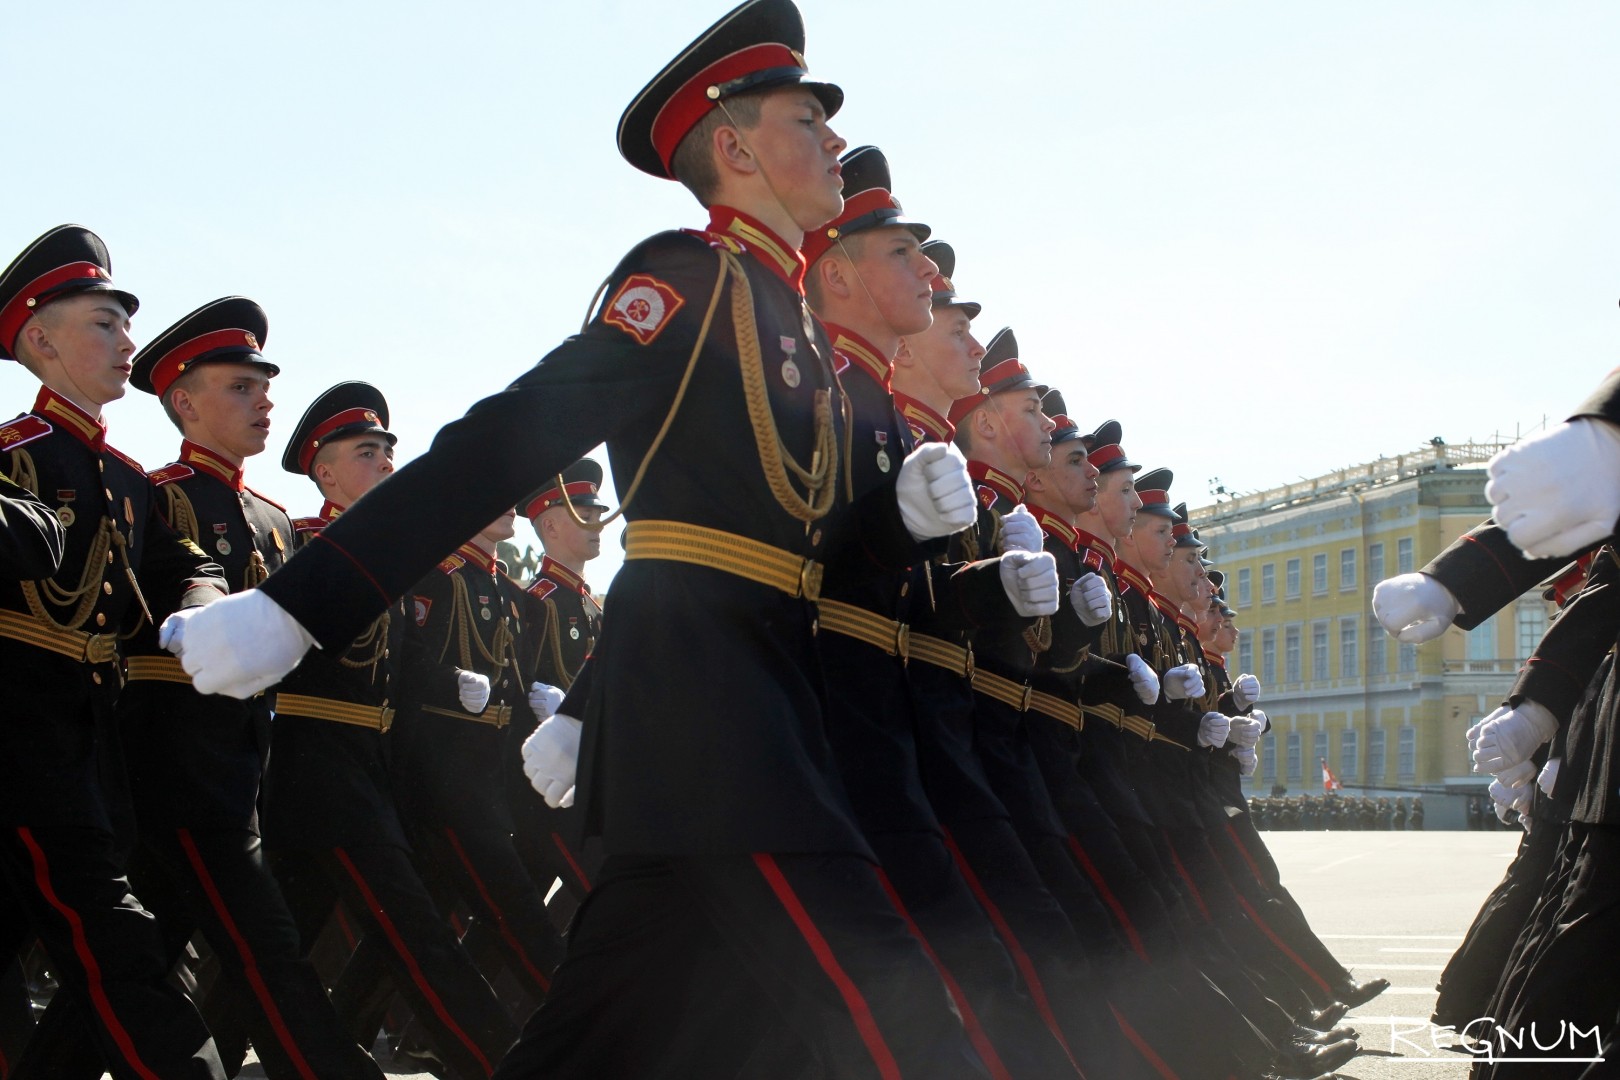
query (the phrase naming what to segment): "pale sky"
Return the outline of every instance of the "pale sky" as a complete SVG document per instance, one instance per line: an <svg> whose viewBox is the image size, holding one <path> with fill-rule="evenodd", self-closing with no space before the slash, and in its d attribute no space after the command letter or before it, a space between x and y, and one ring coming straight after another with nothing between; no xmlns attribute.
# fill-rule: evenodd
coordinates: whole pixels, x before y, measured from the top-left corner
<svg viewBox="0 0 1620 1080"><path fill-rule="evenodd" d="M1603 3L1400 2L1096 3L804 0L809 66L848 93L834 127L852 143L883 147L906 209L958 249L958 290L984 303L980 339L1010 324L1034 373L1061 388L1082 425L1119 418L1134 460L1175 469L1174 497L1202 505L1216 476L1232 491L1256 490L1412 448L1438 434L1453 443L1562 418L1620 358L1620 166L1612 63L1620 50L1620 6ZM141 343L199 304L231 292L253 296L269 313L266 354L281 366L269 453L249 463L248 482L302 514L319 503L312 484L278 470L285 439L310 399L337 380L367 378L388 394L403 460L422 450L440 425L509 381L579 325L596 286L638 238L705 219L683 189L636 172L615 153L617 116L651 74L728 6L629 0L588 3L25 4L0 2L0 95L11 108L10 157L0 176L0 263L56 223L81 222L109 242L116 281L143 300L132 331ZM107 409L113 443L154 469L174 457L179 441L153 400L135 392ZM24 371L0 365L0 415L25 411L35 391ZM588 576L605 585L617 544Z"/></svg>

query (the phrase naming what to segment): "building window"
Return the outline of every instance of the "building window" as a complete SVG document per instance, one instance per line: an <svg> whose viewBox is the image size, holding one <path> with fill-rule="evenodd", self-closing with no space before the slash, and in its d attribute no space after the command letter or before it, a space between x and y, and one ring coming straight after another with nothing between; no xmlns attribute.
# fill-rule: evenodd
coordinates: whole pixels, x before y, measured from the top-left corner
<svg viewBox="0 0 1620 1080"><path fill-rule="evenodd" d="M1286 560L1285 597L1290 599L1299 597L1301 588L1301 561L1298 557Z"/></svg>
<svg viewBox="0 0 1620 1080"><path fill-rule="evenodd" d="M1320 621L1312 624L1312 679L1318 681L1324 681L1331 678L1329 667L1329 630L1327 621Z"/></svg>
<svg viewBox="0 0 1620 1080"><path fill-rule="evenodd" d="M1371 630L1367 647L1367 673L1368 677L1385 675L1386 669L1387 642L1385 636L1380 630Z"/></svg>
<svg viewBox="0 0 1620 1080"><path fill-rule="evenodd" d="M1287 736L1287 780L1297 782L1302 779L1302 751L1301 736L1299 732L1289 732Z"/></svg>
<svg viewBox="0 0 1620 1080"><path fill-rule="evenodd" d="M1470 661L1490 661L1496 659L1496 621L1493 615L1467 633L1467 645L1466 658Z"/></svg>
<svg viewBox="0 0 1620 1080"><path fill-rule="evenodd" d="M1416 645L1408 643L1399 643L1399 672L1403 674L1415 673L1417 669Z"/></svg>
<svg viewBox="0 0 1620 1080"><path fill-rule="evenodd" d="M1240 631L1238 642L1238 673L1250 673L1254 672L1253 659L1253 635L1251 631Z"/></svg>
<svg viewBox="0 0 1620 1080"><path fill-rule="evenodd" d="M1261 599L1263 603L1275 602L1275 581L1274 564L1263 564L1261 571Z"/></svg>
<svg viewBox="0 0 1620 1080"><path fill-rule="evenodd" d="M1355 780L1359 775L1359 764L1357 756L1358 748L1357 732L1352 728L1348 728L1341 732L1340 761L1340 768L1339 773L1341 780Z"/></svg>
<svg viewBox="0 0 1620 1080"><path fill-rule="evenodd" d="M1357 551L1353 548L1341 549L1340 558L1340 590L1347 590L1355 588L1357 584Z"/></svg>
<svg viewBox="0 0 1620 1080"><path fill-rule="evenodd" d="M1269 733L1264 736L1262 770L1263 780L1275 782L1277 775L1276 761L1277 745L1276 734Z"/></svg>
<svg viewBox="0 0 1620 1080"><path fill-rule="evenodd" d="M1339 678L1350 679L1358 677L1359 644L1358 639L1358 620L1354 618L1342 618L1340 622L1340 665Z"/></svg>
<svg viewBox="0 0 1620 1080"><path fill-rule="evenodd" d="M1329 750L1329 736L1325 730L1315 732L1313 743L1313 764L1320 778L1322 767L1326 761Z"/></svg>
<svg viewBox="0 0 1620 1080"><path fill-rule="evenodd" d="M1381 781L1384 775L1385 767L1385 731L1381 728L1371 728L1369 732L1366 771L1366 779L1370 782Z"/></svg>
<svg viewBox="0 0 1620 1080"><path fill-rule="evenodd" d="M1302 682L1301 659L1301 630L1298 626L1285 627L1285 682L1292 684Z"/></svg>
<svg viewBox="0 0 1620 1080"><path fill-rule="evenodd" d="M1327 557L1325 553L1313 555L1313 594L1318 595L1325 594L1328 589Z"/></svg>
<svg viewBox="0 0 1620 1080"><path fill-rule="evenodd" d="M1400 728L1398 750L1398 779L1403 780L1416 779L1416 731L1414 727L1407 725Z"/></svg>
<svg viewBox="0 0 1620 1080"><path fill-rule="evenodd" d="M1239 606L1248 606L1251 602L1251 571L1249 567L1238 568L1236 590L1237 602Z"/></svg>
<svg viewBox="0 0 1620 1080"><path fill-rule="evenodd" d="M1276 682L1276 632L1274 628L1266 628L1261 631L1261 665L1262 669L1260 680L1263 686L1273 686Z"/></svg>
<svg viewBox="0 0 1620 1080"><path fill-rule="evenodd" d="M1368 569L1369 581L1376 584L1384 578L1384 547L1382 543L1373 543L1368 546Z"/></svg>
<svg viewBox="0 0 1620 1080"><path fill-rule="evenodd" d="M1413 542L1411 538L1401 538L1397 540L1398 573L1403 574L1414 572Z"/></svg>
<svg viewBox="0 0 1620 1080"><path fill-rule="evenodd" d="M1516 658L1522 662L1528 659L1536 649L1546 631L1546 615L1544 605L1536 599L1519 604L1516 616L1516 631L1517 641Z"/></svg>

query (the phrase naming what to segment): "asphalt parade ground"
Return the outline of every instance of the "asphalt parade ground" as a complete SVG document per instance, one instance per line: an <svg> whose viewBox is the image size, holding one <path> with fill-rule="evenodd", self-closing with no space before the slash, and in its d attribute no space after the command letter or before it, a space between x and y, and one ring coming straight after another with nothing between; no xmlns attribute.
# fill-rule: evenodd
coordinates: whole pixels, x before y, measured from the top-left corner
<svg viewBox="0 0 1620 1080"><path fill-rule="evenodd" d="M1317 930L1358 979L1388 977L1392 988L1346 1018L1359 1030L1362 1052L1339 1073L1355 1080L1464 1080L1471 1059L1444 1048L1455 1043L1449 1031L1431 1031L1428 1019L1436 997L1434 986L1444 966L1489 890L1499 881L1518 843L1517 832L1269 832L1264 835L1282 870L1282 876ZM389 1077L429 1077L389 1059L381 1042L378 1056ZM249 1064L242 1077L263 1077L257 1064Z"/></svg>

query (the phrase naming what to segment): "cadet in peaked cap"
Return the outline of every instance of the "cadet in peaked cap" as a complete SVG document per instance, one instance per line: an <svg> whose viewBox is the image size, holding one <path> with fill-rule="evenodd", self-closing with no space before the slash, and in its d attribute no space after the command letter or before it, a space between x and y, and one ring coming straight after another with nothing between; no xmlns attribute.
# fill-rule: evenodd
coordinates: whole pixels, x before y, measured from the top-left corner
<svg viewBox="0 0 1620 1080"><path fill-rule="evenodd" d="M212 301L195 310L164 331L135 355L130 381L136 389L162 398L177 379L197 366L212 363L250 364L271 378L279 374L279 367L265 359L261 350L269 332L267 316L258 304L246 297L231 296Z"/></svg>
<svg viewBox="0 0 1620 1080"><path fill-rule="evenodd" d="M931 233L929 226L907 219L898 199L892 193L892 182L886 156L876 146L863 146L849 151L840 158L840 168L844 183L844 209L839 215L817 230L807 233L801 249L807 264L812 265L823 255L849 238L865 231L886 227L900 227L911 233L920 245Z"/></svg>
<svg viewBox="0 0 1620 1080"><path fill-rule="evenodd" d="M996 395L1019 390L1034 390L1036 402L1049 388L1036 382L1028 369L1019 358L1019 347L1011 327L998 331L987 346L980 367L979 385L977 393L955 401L951 406L949 418L953 424L959 424L971 413Z"/></svg>
<svg viewBox="0 0 1620 1080"><path fill-rule="evenodd" d="M16 360L16 342L27 322L51 303L84 293L107 293L123 310L126 318L134 316L140 304L134 295L115 286L111 280L111 263L105 243L94 233L78 225L61 225L42 235L17 256L0 276L0 359Z"/></svg>
<svg viewBox="0 0 1620 1080"><path fill-rule="evenodd" d="M946 241L931 239L922 244L922 250L938 267L938 273L931 283L933 307L937 310L943 308L961 308L969 320L976 318L982 310L982 305L975 301L963 299L958 295L954 282L956 259L954 248Z"/></svg>
<svg viewBox="0 0 1620 1080"><path fill-rule="evenodd" d="M956 260L954 249L946 242L931 239L923 244L923 252L941 269L930 283L933 322L925 331L905 337L896 356L891 386L896 408L918 442L950 442L955 436L954 426L947 417L952 404L957 398L971 396L978 388L978 370L986 350L972 334L970 323L981 311L979 303L959 299L953 282Z"/></svg>
<svg viewBox="0 0 1620 1080"><path fill-rule="evenodd" d="M1084 436L1091 462L1100 472L1105 474L1127 469L1134 474L1142 468L1128 459L1121 445L1122 437L1122 427L1118 421L1110 420L1105 422L1090 434Z"/></svg>
<svg viewBox="0 0 1620 1080"><path fill-rule="evenodd" d="M281 463L284 470L295 474L308 476L318 453L325 445L373 433L391 449L398 438L388 430L389 416L387 403L380 390L368 383L353 381L338 384L325 392L308 407L296 426L284 452Z"/></svg>

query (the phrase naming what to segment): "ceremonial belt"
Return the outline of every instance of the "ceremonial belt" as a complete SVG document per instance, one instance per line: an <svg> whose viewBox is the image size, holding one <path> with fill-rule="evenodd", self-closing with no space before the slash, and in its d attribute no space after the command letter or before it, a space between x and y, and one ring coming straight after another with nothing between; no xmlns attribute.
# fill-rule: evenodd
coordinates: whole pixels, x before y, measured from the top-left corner
<svg viewBox="0 0 1620 1080"><path fill-rule="evenodd" d="M498 729L508 726L511 720L512 707L508 705L499 705L489 706L481 713L473 713L462 710L448 709L430 705L421 705L420 710L425 713L461 720L470 721L490 725Z"/></svg>
<svg viewBox="0 0 1620 1080"><path fill-rule="evenodd" d="M910 657L910 629L907 624L886 618L858 606L834 600L823 599L818 601L818 624L820 628L850 637L875 647L892 656L898 656L904 664Z"/></svg>
<svg viewBox="0 0 1620 1080"><path fill-rule="evenodd" d="M117 658L117 635L113 633L95 634L47 625L30 616L7 610L0 610L0 636L53 652L73 660L92 664L109 662Z"/></svg>
<svg viewBox="0 0 1620 1080"><path fill-rule="evenodd" d="M1085 716L1100 719L1118 729L1123 729L1125 715L1122 708L1117 705L1105 702L1091 705L1085 704L1080 705L1080 711Z"/></svg>
<svg viewBox="0 0 1620 1080"><path fill-rule="evenodd" d="M1029 697L1028 711L1037 712L1057 720L1078 731L1083 729L1084 719L1079 706L1062 698L1032 690Z"/></svg>
<svg viewBox="0 0 1620 1080"><path fill-rule="evenodd" d="M909 657L947 670L957 675L972 679L975 674L974 660L971 648L962 646L928 635L912 633L908 637Z"/></svg>
<svg viewBox="0 0 1620 1080"><path fill-rule="evenodd" d="M625 561L648 559L682 562L718 570L774 588L794 598L818 600L823 571L821 564L768 544L724 531L682 522L659 520L642 520L628 523L625 532Z"/></svg>
<svg viewBox="0 0 1620 1080"><path fill-rule="evenodd" d="M994 673L980 669L975 671L971 680L974 690L991 698L1002 702L1022 712L1028 710L1033 691L1027 684L1018 683Z"/></svg>
<svg viewBox="0 0 1620 1080"><path fill-rule="evenodd" d="M277 712L309 717L366 728L380 732L387 732L392 725L395 710L385 706L366 706L333 699L293 694L283 692L277 694Z"/></svg>
<svg viewBox="0 0 1620 1080"><path fill-rule="evenodd" d="M179 659L171 656L143 655L129 657L127 661L127 673L130 681L160 681L191 685L192 679L184 670Z"/></svg>
<svg viewBox="0 0 1620 1080"><path fill-rule="evenodd" d="M1150 721L1138 716L1127 714L1122 717L1122 729L1138 736L1147 741L1152 741L1155 731L1155 725Z"/></svg>

